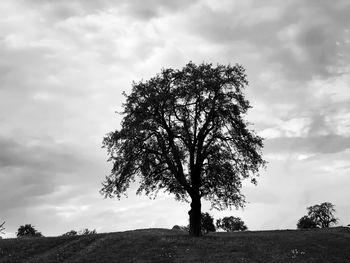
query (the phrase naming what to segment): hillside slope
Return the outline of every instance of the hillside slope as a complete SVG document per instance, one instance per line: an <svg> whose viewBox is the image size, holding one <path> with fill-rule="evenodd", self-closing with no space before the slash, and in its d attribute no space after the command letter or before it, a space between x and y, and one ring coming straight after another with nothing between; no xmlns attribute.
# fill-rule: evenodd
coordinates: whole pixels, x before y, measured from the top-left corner
<svg viewBox="0 0 350 263"><path fill-rule="evenodd" d="M192 238L185 233L162 229L150 229L72 237L54 237L22 239L10 239L0 240L0 263L18 262L33 263L49 263L53 262L80 263L98 262L102 263L119 262L270 262L315 262L319 263L326 262L350 262L350 228L337 227L337 228L308 230L254 231L235 233L215 233L199 238Z"/></svg>

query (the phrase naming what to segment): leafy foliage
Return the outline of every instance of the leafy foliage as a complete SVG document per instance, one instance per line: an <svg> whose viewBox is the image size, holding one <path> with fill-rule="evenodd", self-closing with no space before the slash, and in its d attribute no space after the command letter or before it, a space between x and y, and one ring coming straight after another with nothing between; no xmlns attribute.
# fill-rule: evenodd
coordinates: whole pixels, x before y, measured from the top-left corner
<svg viewBox="0 0 350 263"><path fill-rule="evenodd" d="M4 222L0 224L0 234L4 234L5 232L4 233L5 227L4 226L5 222L4 220Z"/></svg>
<svg viewBox="0 0 350 263"><path fill-rule="evenodd" d="M139 186L137 193L143 193L154 197L160 189L175 195L176 200L192 200L190 214L190 233L195 227L197 236L200 232L201 198L209 199L214 208L221 209L244 206L245 200L240 190L242 180L248 178L255 184L259 168L265 165L265 161L261 158L262 138L249 129L244 117L250 106L243 93L244 87L248 84L244 69L241 65L229 66L206 64L196 65L190 61L182 70L164 69L160 73L146 82L133 83L133 88L124 105L124 116L121 129L110 133L104 138L103 143L113 164L112 173L105 178L101 192L106 197L121 197L138 177Z"/></svg>
<svg viewBox="0 0 350 263"><path fill-rule="evenodd" d="M307 217L306 215L299 219L299 220L297 224L297 228L300 229L316 228L317 227L317 223L312 219L308 216Z"/></svg>
<svg viewBox="0 0 350 263"><path fill-rule="evenodd" d="M226 217L217 220L216 225L217 227L222 229L226 231L227 232L240 231L244 231L248 229L243 220L240 219L242 218L237 217L229 216L231 217Z"/></svg>
<svg viewBox="0 0 350 263"><path fill-rule="evenodd" d="M325 202L318 205L311 206L307 208L308 212L308 215L311 220L315 222L318 227L325 228L329 227L334 224L338 223L338 219L334 217L335 210L334 206L335 207L332 203L328 202Z"/></svg>
<svg viewBox="0 0 350 263"><path fill-rule="evenodd" d="M206 234L210 232L215 232L216 230L214 223L214 218L208 213L201 213L201 228L204 234Z"/></svg>
<svg viewBox="0 0 350 263"><path fill-rule="evenodd" d="M25 224L27 225L21 225L18 229L17 233L17 237L43 237L43 235L38 231L30 224Z"/></svg>

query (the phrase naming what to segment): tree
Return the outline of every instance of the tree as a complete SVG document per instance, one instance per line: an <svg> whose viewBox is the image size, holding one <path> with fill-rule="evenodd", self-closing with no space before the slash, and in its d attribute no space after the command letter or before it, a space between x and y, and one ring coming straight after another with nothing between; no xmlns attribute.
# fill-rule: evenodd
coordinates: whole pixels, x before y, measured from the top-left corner
<svg viewBox="0 0 350 263"><path fill-rule="evenodd" d="M315 222L318 227L325 228L329 227L333 224L336 224L339 220L334 216L335 210L333 203L325 202L318 205L311 206L307 208L308 212L308 216L311 220Z"/></svg>
<svg viewBox="0 0 350 263"><path fill-rule="evenodd" d="M206 234L210 232L215 232L216 230L214 223L214 220L212 216L208 213L201 213L201 217L202 231L205 235Z"/></svg>
<svg viewBox="0 0 350 263"><path fill-rule="evenodd" d="M124 117L121 124L121 129L110 133L105 136L103 143L113 164L111 172L103 182L101 192L106 197L121 197L133 181L139 178L138 194L143 193L154 198L160 189L175 195L176 200L192 202L189 213L190 225L189 231L192 236L201 236L201 198L209 200L214 208L221 210L227 208L244 206L245 198L241 192L242 180L248 178L255 184L259 169L266 164L261 155L264 140L248 128L249 124L243 119L251 105L242 93L247 83L244 67L237 65L233 66L216 65L203 63L198 66L191 62L180 70L164 69L159 74L147 81L137 83L133 82L132 93L127 98L124 108Z"/></svg>
<svg viewBox="0 0 350 263"><path fill-rule="evenodd" d="M4 223L5 225L5 220L4 222L0 224L0 234L5 234L4 229L5 231Z"/></svg>
<svg viewBox="0 0 350 263"><path fill-rule="evenodd" d="M17 233L17 237L42 237L43 235L38 231L30 224L26 224L19 227Z"/></svg>
<svg viewBox="0 0 350 263"><path fill-rule="evenodd" d="M308 216L307 217L306 215L299 219L299 220L297 224L297 228L300 229L316 228L317 227L317 223L312 219Z"/></svg>
<svg viewBox="0 0 350 263"><path fill-rule="evenodd" d="M240 219L242 218L236 217L231 216L229 217L225 217L221 219L217 220L216 224L217 228L220 228L226 231L227 232L240 231L244 231L248 229L243 220Z"/></svg>

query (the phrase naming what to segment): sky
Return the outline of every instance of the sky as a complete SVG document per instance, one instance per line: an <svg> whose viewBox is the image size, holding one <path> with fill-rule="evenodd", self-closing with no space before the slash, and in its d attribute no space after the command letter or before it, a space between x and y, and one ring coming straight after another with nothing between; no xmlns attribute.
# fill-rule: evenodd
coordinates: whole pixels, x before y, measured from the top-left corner
<svg viewBox="0 0 350 263"><path fill-rule="evenodd" d="M5 237L14 237L19 225L31 224L45 236L57 236L74 229L90 228L102 233L154 227L171 228L174 224L187 225L189 204L175 201L172 196L161 194L154 200L135 194L137 185L132 185L128 191L128 198L106 200L99 192L102 182L111 169L106 150L101 148L104 135L120 127L122 104L125 100L123 92L130 93L132 81L146 80L160 72L161 68L182 68L186 63L241 64L246 68L249 82L245 94L253 107L246 117L252 124L251 128L265 138L263 156L268 163L266 169L262 170L256 186L246 182L242 190L248 202L244 209L218 211L210 209L210 204L203 201L203 211L208 212L216 219L226 216L240 216L251 230L284 229L295 229L298 219L307 213L306 207L324 202L334 203L340 226L350 224L350 28L350 2L346 0L329 1L325 0L254 0L241 1L231 0L177 0L121 0L117 1L97 0L13 0L0 2L0 72L0 222L5 221Z"/></svg>

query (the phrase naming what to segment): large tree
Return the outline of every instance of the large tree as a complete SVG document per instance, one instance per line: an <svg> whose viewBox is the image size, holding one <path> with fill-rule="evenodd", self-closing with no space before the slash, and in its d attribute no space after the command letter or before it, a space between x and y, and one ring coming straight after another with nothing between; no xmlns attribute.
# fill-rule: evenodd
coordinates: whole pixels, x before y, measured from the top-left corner
<svg viewBox="0 0 350 263"><path fill-rule="evenodd" d="M335 212L335 207L332 203L328 202L325 202L318 205L311 206L307 208L308 212L308 216L317 226L321 228L325 228L329 227L333 224L336 224L338 221L334 214L336 211Z"/></svg>
<svg viewBox="0 0 350 263"><path fill-rule="evenodd" d="M180 70L164 69L150 80L133 83L131 93L127 97L123 112L124 116L120 129L106 135L102 144L108 151L113 167L110 175L106 176L101 193L108 197L121 197L132 182L139 178L139 187L137 192L152 196L162 189L175 195L176 200L191 201L191 208L189 212L190 226L190 235L201 236L201 198L209 200L214 208L221 209L244 206L245 199L241 192L242 179L249 178L255 184L259 169L265 162L260 155L264 140L248 128L249 124L244 118L250 106L243 93L244 87L248 84L244 68L239 65L214 65L205 63L197 65L191 62Z"/></svg>

